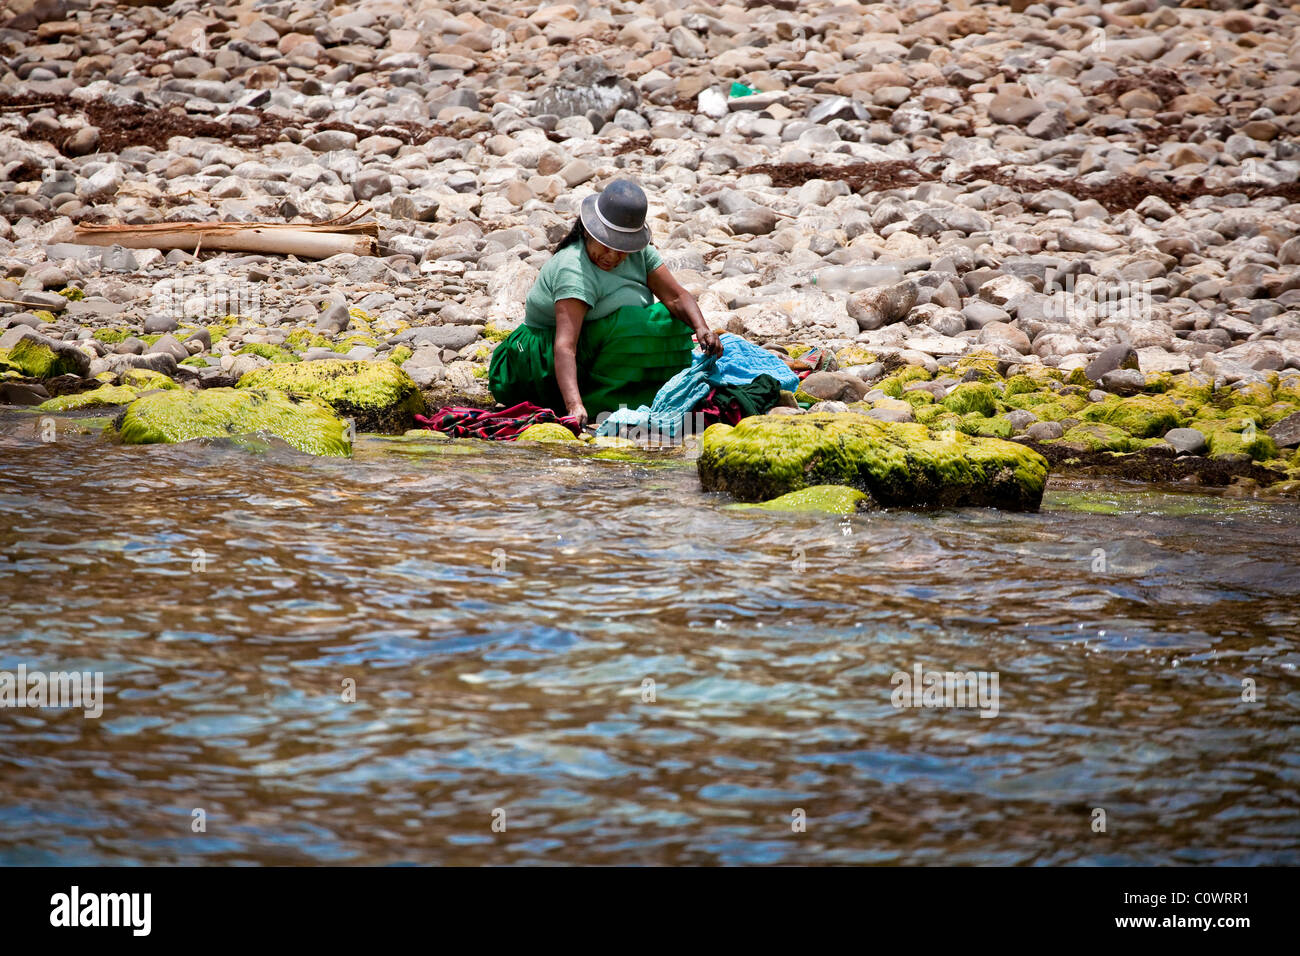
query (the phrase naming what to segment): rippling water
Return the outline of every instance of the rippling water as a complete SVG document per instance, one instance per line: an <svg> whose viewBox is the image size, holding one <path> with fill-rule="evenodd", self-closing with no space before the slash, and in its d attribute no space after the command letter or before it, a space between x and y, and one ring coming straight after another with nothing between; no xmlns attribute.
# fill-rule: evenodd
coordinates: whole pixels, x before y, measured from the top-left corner
<svg viewBox="0 0 1300 956"><path fill-rule="evenodd" d="M361 438L353 461L308 458L276 445L114 446L61 424L56 442L40 442L32 413L0 412L0 670L102 670L106 689L101 719L73 710L0 708L0 864L229 863L1300 863L1297 643L1300 508L1130 487L1120 490L1054 484L1036 516L980 510L822 517L735 510L700 490L690 461L608 462L545 448ZM894 708L891 675L914 668L998 673L999 715L985 720L974 709Z"/></svg>

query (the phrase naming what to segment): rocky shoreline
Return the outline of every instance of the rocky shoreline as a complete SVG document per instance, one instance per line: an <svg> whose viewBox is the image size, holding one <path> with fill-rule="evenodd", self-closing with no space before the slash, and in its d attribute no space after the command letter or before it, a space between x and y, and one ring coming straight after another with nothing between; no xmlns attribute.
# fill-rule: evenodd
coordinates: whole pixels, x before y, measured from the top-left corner
<svg viewBox="0 0 1300 956"><path fill-rule="evenodd" d="M655 243L712 324L796 357L817 346L835 354L778 413L857 412L882 421L1016 441L1044 455L1055 473L1227 485L1236 493L1296 494L1300 458L1300 9L1280 4L1042 3L710 3L523 4L403 2L124 5L88 0L15 0L0 18L0 403L42 408L127 404L163 385L227 390L271 367L338 360L399 366L427 404L491 404L484 382L492 349L521 318L523 297L585 195L617 176L633 176L648 190ZM79 242L78 223L327 221L364 202L379 223L379 253L309 260L277 255L101 247Z"/></svg>

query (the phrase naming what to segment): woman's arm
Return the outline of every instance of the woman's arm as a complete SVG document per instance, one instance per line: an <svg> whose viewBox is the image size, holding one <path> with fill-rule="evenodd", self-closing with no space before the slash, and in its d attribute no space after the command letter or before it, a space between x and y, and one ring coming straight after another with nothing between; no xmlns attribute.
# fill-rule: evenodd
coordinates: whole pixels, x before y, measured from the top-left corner
<svg viewBox="0 0 1300 956"><path fill-rule="evenodd" d="M695 298L676 279L666 265L661 265L647 276L648 285L657 298L666 306L674 318L692 328L703 351L714 356L722 356L723 348L717 336L706 324Z"/></svg>
<svg viewBox="0 0 1300 956"><path fill-rule="evenodd" d="M587 415L578 386L576 355L577 343L588 307L584 301L574 298L566 298L555 301L556 331L554 345L555 377L569 415L578 417L580 425L586 424Z"/></svg>

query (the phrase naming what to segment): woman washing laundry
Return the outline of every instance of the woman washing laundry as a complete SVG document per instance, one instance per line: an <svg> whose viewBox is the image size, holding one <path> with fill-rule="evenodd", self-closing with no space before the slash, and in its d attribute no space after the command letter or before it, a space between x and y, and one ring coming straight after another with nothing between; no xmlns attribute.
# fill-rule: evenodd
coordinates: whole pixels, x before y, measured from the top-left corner
<svg viewBox="0 0 1300 956"><path fill-rule="evenodd" d="M674 277L650 242L645 192L631 180L619 179L583 201L578 220L541 270L526 298L524 322L492 352L488 384L496 400L509 406L526 401L575 418L580 426L605 411L648 405L662 385L692 363L692 333L704 353L720 357L724 349L717 335L707 327L696 300Z"/></svg>

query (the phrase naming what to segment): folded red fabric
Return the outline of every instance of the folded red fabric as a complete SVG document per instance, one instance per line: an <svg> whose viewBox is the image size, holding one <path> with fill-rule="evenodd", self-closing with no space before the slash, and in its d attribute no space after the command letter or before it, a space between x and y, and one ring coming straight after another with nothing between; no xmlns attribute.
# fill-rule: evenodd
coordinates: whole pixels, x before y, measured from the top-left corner
<svg viewBox="0 0 1300 956"><path fill-rule="evenodd" d="M439 408L427 416L416 414L413 419L422 427L459 437L503 441L512 441L532 424L557 423L569 429L576 436L580 435L581 427L577 419L571 416L557 416L553 410L526 402L522 402L509 408L496 411L471 407L450 406Z"/></svg>

